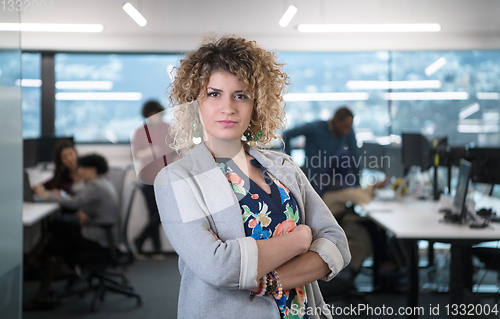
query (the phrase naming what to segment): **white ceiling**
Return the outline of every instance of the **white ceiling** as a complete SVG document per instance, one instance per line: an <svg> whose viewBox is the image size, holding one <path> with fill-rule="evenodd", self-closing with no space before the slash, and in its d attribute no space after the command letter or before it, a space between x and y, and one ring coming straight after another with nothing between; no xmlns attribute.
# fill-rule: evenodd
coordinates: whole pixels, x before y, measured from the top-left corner
<svg viewBox="0 0 500 319"><path fill-rule="evenodd" d="M21 44L24 49L96 51L129 51L174 52L190 50L198 46L204 36L230 34L236 34L254 40L267 49L286 50L331 51L453 49L500 49L500 0L251 0L212 0L208 1L194 0L129 0L149 22L144 28L139 27L121 8L126 0L44 0L53 3L51 8L21 13L21 22L30 23L96 23L104 25L104 32L97 34L32 33L22 33ZM300 34L295 27L300 23L440 23L443 30L438 33L372 34ZM289 4L293 4L299 9L288 28L281 28L277 23Z"/></svg>

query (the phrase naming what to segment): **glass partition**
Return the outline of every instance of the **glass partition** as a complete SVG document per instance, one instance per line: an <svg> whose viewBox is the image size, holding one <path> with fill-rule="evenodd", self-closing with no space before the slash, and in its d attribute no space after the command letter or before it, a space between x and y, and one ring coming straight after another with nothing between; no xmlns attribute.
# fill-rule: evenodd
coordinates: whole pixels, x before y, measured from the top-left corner
<svg viewBox="0 0 500 319"><path fill-rule="evenodd" d="M0 227L0 319L21 319L21 301L22 249L22 143L21 100L21 89L15 82L21 78L21 64L20 35L18 31L0 31L0 163ZM13 11L0 11L0 22L20 23L19 12Z"/></svg>

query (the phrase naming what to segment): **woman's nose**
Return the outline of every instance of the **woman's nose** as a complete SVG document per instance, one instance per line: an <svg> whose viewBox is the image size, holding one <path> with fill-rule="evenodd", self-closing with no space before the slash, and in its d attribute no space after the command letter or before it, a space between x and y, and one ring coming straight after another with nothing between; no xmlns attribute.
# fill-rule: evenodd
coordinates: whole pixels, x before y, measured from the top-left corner
<svg viewBox="0 0 500 319"><path fill-rule="evenodd" d="M235 112L235 108L233 99L231 98L223 98L221 102L221 110L223 113L227 113L232 114Z"/></svg>

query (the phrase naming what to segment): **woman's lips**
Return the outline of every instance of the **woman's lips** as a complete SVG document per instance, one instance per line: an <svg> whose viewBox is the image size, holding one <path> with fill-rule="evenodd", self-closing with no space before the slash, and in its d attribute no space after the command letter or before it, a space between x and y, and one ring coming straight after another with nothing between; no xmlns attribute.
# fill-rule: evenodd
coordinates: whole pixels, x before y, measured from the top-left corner
<svg viewBox="0 0 500 319"><path fill-rule="evenodd" d="M233 127L237 122L229 120L222 120L217 122L219 123L223 126L227 128Z"/></svg>

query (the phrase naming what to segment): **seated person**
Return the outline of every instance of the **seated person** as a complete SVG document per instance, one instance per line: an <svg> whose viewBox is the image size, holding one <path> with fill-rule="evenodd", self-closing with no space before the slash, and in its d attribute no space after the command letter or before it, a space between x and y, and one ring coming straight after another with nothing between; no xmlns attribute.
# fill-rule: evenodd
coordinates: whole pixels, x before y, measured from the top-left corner
<svg viewBox="0 0 500 319"><path fill-rule="evenodd" d="M33 190L35 195L42 197L47 197L45 193L50 192L56 195L60 195L61 191L71 195L74 195L83 188L84 184L78 172L78 156L73 142L69 140L59 140L54 147L54 159L55 169L53 178L43 184L35 186ZM64 213L69 211L63 210ZM74 211L70 211L69 212L74 213Z"/></svg>
<svg viewBox="0 0 500 319"><path fill-rule="evenodd" d="M343 270L344 274L339 274L339 279L345 279L345 290L350 289L353 285L354 280L360 269L365 259L372 255L375 251L381 262L383 267L395 268L392 262L388 262L389 258L387 254L385 233L378 228L372 221L358 215L352 210L346 209L346 205L349 201L352 205L369 203L375 195L375 190L385 187L389 181L390 177L387 177L383 182L379 182L364 188L355 184L352 175L352 171L348 162L352 155L346 151L339 153L339 157L338 165L333 168L323 170L319 184L318 192L345 232L352 258L350 263L347 268ZM320 285L325 296L329 295L336 295L345 292L338 283L336 287L328 287L328 283L321 282Z"/></svg>
<svg viewBox="0 0 500 319"><path fill-rule="evenodd" d="M113 224L113 234L116 244L119 240L118 228L120 217L117 193L111 181L104 176L108 169L107 161L101 156L93 154L78 158L78 173L85 184L83 189L74 196L63 196L50 192L45 192L43 198L48 201L57 202L64 208L75 210L74 215L64 214L55 219L49 226L49 231L51 235L45 248L43 272L39 292L29 308L47 308L54 305L46 300L52 290L51 283L58 264L58 259L62 259L73 266L72 262L73 256L90 251L105 250L109 248L105 230L99 224Z"/></svg>

